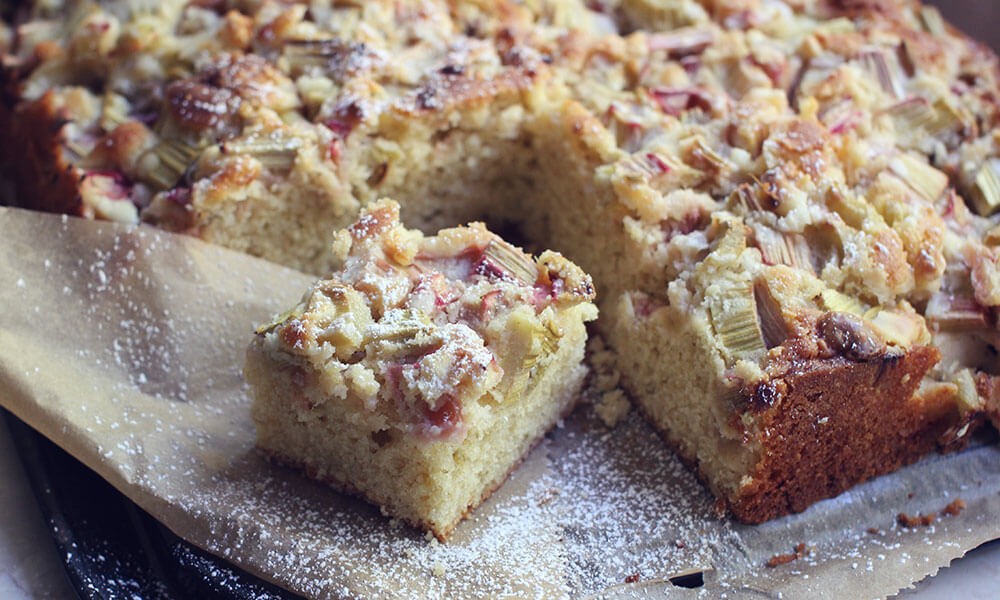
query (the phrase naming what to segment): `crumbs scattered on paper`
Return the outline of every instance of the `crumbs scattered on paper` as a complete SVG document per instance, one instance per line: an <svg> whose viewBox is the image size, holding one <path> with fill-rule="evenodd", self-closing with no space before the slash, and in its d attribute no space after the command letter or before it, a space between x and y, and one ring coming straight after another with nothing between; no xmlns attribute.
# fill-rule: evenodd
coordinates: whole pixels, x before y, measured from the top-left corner
<svg viewBox="0 0 1000 600"><path fill-rule="evenodd" d="M901 526L909 528L922 527L927 527L933 524L938 517L938 513L934 512L912 516L904 512L900 512L897 516L897 521ZM962 512L966 507L965 501L958 497L940 510L940 516L956 516Z"/></svg>
<svg viewBox="0 0 1000 600"><path fill-rule="evenodd" d="M766 563L766 566L772 568L792 562L799 559L813 554L813 549L808 547L805 543L800 543L794 547L793 553L779 554L771 556Z"/></svg>
<svg viewBox="0 0 1000 600"><path fill-rule="evenodd" d="M629 413L631 405L624 391L619 387L621 376L616 367L616 354L606 344L600 334L592 333L588 341L586 361L591 370L591 372L584 395L592 402L596 414L607 427L612 428L622 421Z"/></svg>

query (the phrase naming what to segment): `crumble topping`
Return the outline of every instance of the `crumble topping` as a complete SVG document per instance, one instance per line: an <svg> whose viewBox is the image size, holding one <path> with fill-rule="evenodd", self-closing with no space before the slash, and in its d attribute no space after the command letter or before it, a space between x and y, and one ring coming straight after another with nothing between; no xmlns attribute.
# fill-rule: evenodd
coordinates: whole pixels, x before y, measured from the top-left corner
<svg viewBox="0 0 1000 600"><path fill-rule="evenodd" d="M552 357L562 335L557 310L589 302L595 295L589 277L555 252L547 252L535 260L486 230L481 224L446 230L431 239L399 225L398 205L384 200L371 207L336 241L345 266L330 279L319 281L296 307L257 331L273 349L301 359L319 373L325 393L341 399L352 393L363 399L364 409L402 418L408 430L429 439L463 435L462 407L487 395L494 403L521 392L529 383L531 372Z"/></svg>

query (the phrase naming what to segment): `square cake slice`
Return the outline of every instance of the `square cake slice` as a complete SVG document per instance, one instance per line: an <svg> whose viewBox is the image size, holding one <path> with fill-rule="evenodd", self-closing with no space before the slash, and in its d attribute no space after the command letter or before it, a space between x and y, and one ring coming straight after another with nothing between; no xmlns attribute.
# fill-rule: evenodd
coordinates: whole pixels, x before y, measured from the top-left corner
<svg viewBox="0 0 1000 600"><path fill-rule="evenodd" d="M248 351L245 375L252 388L258 446L276 460L303 468L310 476L366 498L385 513L429 531L443 541L466 514L489 496L558 419L573 408L586 371L582 363L586 338L585 322L597 318L591 277L554 251L534 259L478 224L443 230L431 238L400 225L396 203L382 200L366 210L355 224L337 235L335 245L343 266L329 278L317 282L293 309L259 329Z"/></svg>

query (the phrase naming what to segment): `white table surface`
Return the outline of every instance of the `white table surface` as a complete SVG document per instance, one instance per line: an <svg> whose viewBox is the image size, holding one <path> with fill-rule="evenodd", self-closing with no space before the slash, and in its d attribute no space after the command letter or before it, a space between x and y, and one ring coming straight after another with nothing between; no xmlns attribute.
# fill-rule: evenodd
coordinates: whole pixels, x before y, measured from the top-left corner
<svg viewBox="0 0 1000 600"><path fill-rule="evenodd" d="M0 420L0 600L18 600L40 598L73 598L74 594L67 579L53 540L40 512L11 439L6 423ZM1000 597L1000 543L992 543L970 553L936 575L918 584L915 590L906 591L900 596L908 600L949 600L957 598L964 600L994 600Z"/></svg>

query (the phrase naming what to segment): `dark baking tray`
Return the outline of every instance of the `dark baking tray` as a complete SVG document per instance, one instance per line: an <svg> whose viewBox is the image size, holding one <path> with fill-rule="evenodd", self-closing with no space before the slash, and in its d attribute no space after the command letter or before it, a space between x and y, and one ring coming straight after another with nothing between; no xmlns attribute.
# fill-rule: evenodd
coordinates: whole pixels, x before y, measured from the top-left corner
<svg viewBox="0 0 1000 600"><path fill-rule="evenodd" d="M299 597L260 579L180 539L94 472L5 409L0 409L25 468L30 484L66 569L69 580L81 599L94 600L114 598L169 599L200 598L234 600L264 599L285 600Z"/></svg>

